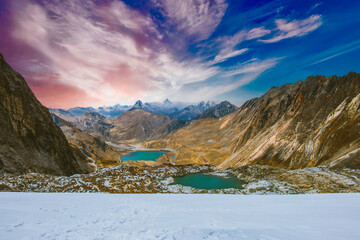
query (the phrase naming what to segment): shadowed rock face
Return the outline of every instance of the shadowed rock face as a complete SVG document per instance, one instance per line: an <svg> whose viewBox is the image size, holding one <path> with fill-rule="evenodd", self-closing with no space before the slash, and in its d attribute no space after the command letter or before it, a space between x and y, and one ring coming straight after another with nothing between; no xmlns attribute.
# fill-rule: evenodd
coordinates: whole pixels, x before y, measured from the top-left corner
<svg viewBox="0 0 360 240"><path fill-rule="evenodd" d="M330 77L318 76L309 78L304 82L300 81L296 83L272 88L261 97L250 100L233 113L220 119L202 119L169 135L164 141L156 141L148 143L148 147L166 147L180 150L174 153L176 164L202 163L213 164L220 168L224 168L255 164L259 164L293 169L323 165L334 167L341 167L360 168L360 74L351 73L342 77L334 76Z"/></svg>
<svg viewBox="0 0 360 240"><path fill-rule="evenodd" d="M3 56L0 53L0 168L4 171L14 173L36 172L60 175L69 175L77 173L88 173L94 171L97 167L78 149L70 146L61 130L53 121L48 109L41 105L32 92L21 75L13 70L4 60Z"/></svg>

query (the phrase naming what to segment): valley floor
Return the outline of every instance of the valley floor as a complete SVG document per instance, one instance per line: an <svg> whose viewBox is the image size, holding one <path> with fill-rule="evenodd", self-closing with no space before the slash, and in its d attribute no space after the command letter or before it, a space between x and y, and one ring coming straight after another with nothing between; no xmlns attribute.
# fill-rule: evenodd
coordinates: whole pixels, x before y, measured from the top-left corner
<svg viewBox="0 0 360 240"><path fill-rule="evenodd" d="M260 196L198 194L193 195L171 194L104 194L82 193L12 193L0 192L0 235L2 240L13 239L133 239L260 239L266 240L271 239L360 239L360 204L360 193L343 194L278 195Z"/></svg>
<svg viewBox="0 0 360 240"><path fill-rule="evenodd" d="M196 165L180 166L162 165L164 166L140 168L132 166L123 165L119 165L114 167L104 168L90 174L78 174L71 176L57 176L35 173L30 173L22 175L6 174L8 173L0 174L0 191L19 192L72 192L93 193L97 192L116 193L216 193L239 194L290 194L313 193L347 193L351 192L356 193L360 193L360 170L346 169L310 168L291 170L276 168L271 168L267 166L254 165L228 169L221 171L212 166L202 166ZM247 183L240 189L213 189L209 190L196 188L174 184L174 178L177 177L197 173L227 176L233 176L239 180Z"/></svg>

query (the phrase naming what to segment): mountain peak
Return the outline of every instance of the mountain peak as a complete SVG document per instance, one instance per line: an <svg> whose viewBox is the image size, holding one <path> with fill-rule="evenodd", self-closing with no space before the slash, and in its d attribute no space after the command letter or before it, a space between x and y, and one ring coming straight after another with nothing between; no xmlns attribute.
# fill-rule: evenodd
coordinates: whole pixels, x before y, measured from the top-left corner
<svg viewBox="0 0 360 240"><path fill-rule="evenodd" d="M167 97L164 101L164 104L172 104L172 103Z"/></svg>
<svg viewBox="0 0 360 240"><path fill-rule="evenodd" d="M148 106L141 101L142 100L137 100L135 104L128 110L131 111L132 111L136 109L141 109L148 110Z"/></svg>
<svg viewBox="0 0 360 240"><path fill-rule="evenodd" d="M133 107L135 107L142 108L143 106L143 104L141 100L137 100Z"/></svg>

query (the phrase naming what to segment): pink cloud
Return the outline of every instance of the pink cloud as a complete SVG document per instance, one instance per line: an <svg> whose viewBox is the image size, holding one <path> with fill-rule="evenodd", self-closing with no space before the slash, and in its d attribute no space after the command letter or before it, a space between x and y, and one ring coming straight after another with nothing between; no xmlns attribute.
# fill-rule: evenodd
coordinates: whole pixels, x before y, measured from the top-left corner
<svg viewBox="0 0 360 240"><path fill-rule="evenodd" d="M144 96L150 91L150 87L145 84L141 81L141 76L138 72L133 71L126 65L120 65L114 70L107 72L104 78L105 82L110 85L110 86L114 91L114 96L123 96L129 99L133 100L137 100L139 96Z"/></svg>
<svg viewBox="0 0 360 240"><path fill-rule="evenodd" d="M40 102L44 105L48 107L59 108L68 108L76 106L90 106L95 103L101 103L102 100L93 96L91 96L79 88L59 82L58 78L59 77L51 73L40 73L36 74L29 74L25 75L27 82L34 93Z"/></svg>

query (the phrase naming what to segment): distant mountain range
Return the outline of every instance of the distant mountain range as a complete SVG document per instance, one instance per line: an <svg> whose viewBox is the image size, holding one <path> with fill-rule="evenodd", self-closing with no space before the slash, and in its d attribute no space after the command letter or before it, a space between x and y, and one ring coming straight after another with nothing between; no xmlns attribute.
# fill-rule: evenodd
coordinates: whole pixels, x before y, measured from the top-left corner
<svg viewBox="0 0 360 240"><path fill-rule="evenodd" d="M126 105L122 105L118 104L113 106L105 106L97 108L87 107L76 107L65 110L65 109L50 108L49 110L53 113L67 121L74 123L79 121L81 117L85 111L98 113L102 115L107 118L113 118L119 116L126 111L131 111L137 109L141 109L151 113L164 115L172 117L179 120L190 120L211 107L216 105L215 102L205 102L203 101L196 105L187 105L186 103L176 102L177 103L171 102L168 98L162 102L146 102L144 103L140 100L136 101L136 102L133 106Z"/></svg>
<svg viewBox="0 0 360 240"><path fill-rule="evenodd" d="M165 115L169 116L174 113L177 112L185 107L186 105L185 103L181 103L177 102L176 103L172 102L168 99L167 99L162 102L153 102L147 103L149 102L143 103L143 102L139 100L129 109L130 111L136 109L141 109L152 113Z"/></svg>
<svg viewBox="0 0 360 240"><path fill-rule="evenodd" d="M51 112L59 118L72 124L81 130L93 136L109 141L118 142L123 140L140 141L144 141L160 139L172 132L191 123L191 121L203 118L220 118L234 111L238 108L226 101L216 105L212 102L201 102L197 105L191 105L179 110L177 109L182 104L174 104L167 99L162 103L143 103L139 100L130 108L116 117L112 118L107 118L96 111L100 109L90 108L72 108L68 110L58 109L50 109ZM120 107L115 107L114 109L120 109ZM169 115L175 115L171 118ZM205 111L207 113L202 115ZM101 108L103 111L105 108Z"/></svg>

